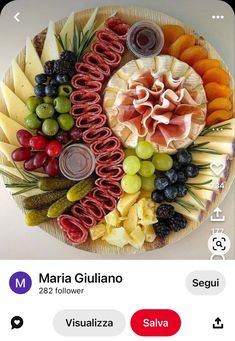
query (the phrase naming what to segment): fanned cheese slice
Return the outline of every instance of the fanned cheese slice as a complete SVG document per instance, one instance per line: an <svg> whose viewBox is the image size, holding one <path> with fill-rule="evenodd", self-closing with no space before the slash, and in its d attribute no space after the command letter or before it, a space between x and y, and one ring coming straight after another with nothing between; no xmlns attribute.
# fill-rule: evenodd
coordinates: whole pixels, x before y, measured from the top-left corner
<svg viewBox="0 0 235 341"><path fill-rule="evenodd" d="M33 85L37 84L36 83L35 80L35 76L38 74L43 73L43 67L39 56L30 38L27 38L26 43L26 47L25 66L25 74L26 76Z"/></svg>
<svg viewBox="0 0 235 341"><path fill-rule="evenodd" d="M0 152L5 156L7 160L13 164L13 161L11 156L12 152L18 147L15 145L9 144L4 142L0 142ZM19 164L21 163L17 163L17 167L18 165ZM21 166L20 164L19 166Z"/></svg>
<svg viewBox="0 0 235 341"><path fill-rule="evenodd" d="M71 13L63 27L60 33L60 36L63 42L65 42L67 39L68 46L67 44L67 49L71 49L72 47L73 40L74 36L74 13L75 12Z"/></svg>
<svg viewBox="0 0 235 341"><path fill-rule="evenodd" d="M120 89L125 90L127 90L128 82L124 80L121 78L120 78L118 74L114 74L113 76L108 83L106 89L112 91L112 90L117 91L115 90L119 91Z"/></svg>
<svg viewBox="0 0 235 341"><path fill-rule="evenodd" d="M15 60L13 60L12 65L13 79L15 91L15 93L24 103L30 96L34 95L34 89L32 85L27 78L24 73Z"/></svg>
<svg viewBox="0 0 235 341"><path fill-rule="evenodd" d="M27 130L25 127L16 122L7 116L2 113L0 113L0 126L2 129L9 143L14 145L16 146L20 146L20 145L16 137L16 134L18 130L22 129Z"/></svg>
<svg viewBox="0 0 235 341"><path fill-rule="evenodd" d="M48 61L50 60L59 59L60 54L59 51L59 46L56 37L55 38L56 33L55 26L54 22L50 21L49 24L45 40L42 52L41 59L42 64L44 64Z"/></svg>
<svg viewBox="0 0 235 341"><path fill-rule="evenodd" d="M3 83L1 83L1 89L2 93L9 115L12 120L17 122L20 124L24 125L24 120L26 116L30 113L25 104L21 99L17 97L15 93Z"/></svg>
<svg viewBox="0 0 235 341"><path fill-rule="evenodd" d="M126 81L128 81L128 80L133 74L138 72L139 70L139 69L135 61L133 60L124 65L119 71L118 69L117 75L122 79Z"/></svg>
<svg viewBox="0 0 235 341"><path fill-rule="evenodd" d="M10 174L23 180L24 179L22 175L17 169L16 167L3 165L0 164L0 170L6 171L7 173L11 173ZM47 175L43 173L37 172L30 172L30 173L35 175L38 176L43 177L47 177ZM14 148L17 148L15 145Z"/></svg>
<svg viewBox="0 0 235 341"><path fill-rule="evenodd" d="M155 59L151 57L147 58L138 59L137 58L136 63L139 69L151 69L155 70Z"/></svg>
<svg viewBox="0 0 235 341"><path fill-rule="evenodd" d="M98 11L98 6L93 12L90 17L83 29L83 34L84 34L91 29L95 21L96 16Z"/></svg>

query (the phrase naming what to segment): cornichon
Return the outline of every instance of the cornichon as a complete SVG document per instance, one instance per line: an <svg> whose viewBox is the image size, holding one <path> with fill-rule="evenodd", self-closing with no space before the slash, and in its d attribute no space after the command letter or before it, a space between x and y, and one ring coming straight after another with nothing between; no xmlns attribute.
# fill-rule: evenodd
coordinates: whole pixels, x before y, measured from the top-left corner
<svg viewBox="0 0 235 341"><path fill-rule="evenodd" d="M53 191L44 193L37 195L32 195L34 196L24 198L23 202L22 202L24 209L30 210L32 209L36 209L42 207L51 205L53 203L65 195L66 195L67 191L68 190L64 190L60 191Z"/></svg>
<svg viewBox="0 0 235 341"><path fill-rule="evenodd" d="M47 212L48 208L42 208L40 209L35 209L27 211L25 217L26 224L29 226L35 226L40 224L50 219L49 218L47 215Z"/></svg>
<svg viewBox="0 0 235 341"><path fill-rule="evenodd" d="M66 195L59 199L50 206L47 212L47 216L50 218L56 218L60 215L62 214L67 210L73 205L73 202L72 202L68 200Z"/></svg>
<svg viewBox="0 0 235 341"><path fill-rule="evenodd" d="M38 180L38 188L42 190L43 191L48 191L59 190L68 189L78 182L74 181L64 178L58 178L60 177L51 178L43 177Z"/></svg>
<svg viewBox="0 0 235 341"><path fill-rule="evenodd" d="M95 178L94 176L90 176L90 177L84 180L82 180L78 183L69 189L67 193L67 199L71 202L75 202L79 200L88 194L94 186Z"/></svg>

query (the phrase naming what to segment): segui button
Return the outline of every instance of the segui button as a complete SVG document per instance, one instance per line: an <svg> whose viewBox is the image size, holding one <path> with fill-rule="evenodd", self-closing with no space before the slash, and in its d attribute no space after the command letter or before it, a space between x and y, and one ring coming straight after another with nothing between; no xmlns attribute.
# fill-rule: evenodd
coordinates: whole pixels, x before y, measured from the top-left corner
<svg viewBox="0 0 235 341"><path fill-rule="evenodd" d="M146 337L151 336L172 336L176 334L179 330L181 326L181 320L179 315L175 311L168 309L143 309L134 313L131 319L131 328L137 335Z"/></svg>

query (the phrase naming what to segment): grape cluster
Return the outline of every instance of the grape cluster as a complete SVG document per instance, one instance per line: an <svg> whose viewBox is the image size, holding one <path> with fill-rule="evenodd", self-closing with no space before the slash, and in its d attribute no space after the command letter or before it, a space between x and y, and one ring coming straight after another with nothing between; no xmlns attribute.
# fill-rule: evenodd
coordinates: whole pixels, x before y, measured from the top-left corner
<svg viewBox="0 0 235 341"><path fill-rule="evenodd" d="M158 208L156 213L158 221L154 224L153 225L154 230L157 236L163 239L172 231L177 232L183 229L187 226L187 221L183 215L177 212L175 212L175 210L173 206L168 204L163 204L158 207Z"/></svg>
<svg viewBox="0 0 235 341"><path fill-rule="evenodd" d="M187 189L186 182L188 178L193 178L197 176L199 172L199 168L192 163L192 155L187 149L182 149L175 154L173 158L173 164L171 168L166 172L162 172L156 176L154 184L156 189L152 193L152 200L155 202L160 203L164 201L170 202L174 201L179 197L184 197L187 193Z"/></svg>

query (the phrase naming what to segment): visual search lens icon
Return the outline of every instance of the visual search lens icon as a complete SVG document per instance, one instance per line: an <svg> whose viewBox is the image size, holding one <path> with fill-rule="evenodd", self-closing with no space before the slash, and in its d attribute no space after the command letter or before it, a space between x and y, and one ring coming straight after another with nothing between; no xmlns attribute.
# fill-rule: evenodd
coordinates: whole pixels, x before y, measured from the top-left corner
<svg viewBox="0 0 235 341"><path fill-rule="evenodd" d="M22 327L23 325L23 321L22 317L18 316L14 316L11 320L11 329L18 329Z"/></svg>
<svg viewBox="0 0 235 341"><path fill-rule="evenodd" d="M31 289L32 283L31 277L26 273L24 272L16 272L10 277L9 284L11 290L17 294L24 294L28 292Z"/></svg>

